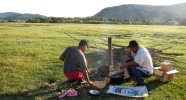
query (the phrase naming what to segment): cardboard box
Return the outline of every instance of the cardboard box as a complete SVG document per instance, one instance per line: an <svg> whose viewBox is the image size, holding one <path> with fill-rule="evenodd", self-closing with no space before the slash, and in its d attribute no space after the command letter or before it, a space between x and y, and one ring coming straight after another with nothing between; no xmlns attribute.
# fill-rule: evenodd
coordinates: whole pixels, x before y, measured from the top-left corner
<svg viewBox="0 0 186 100"><path fill-rule="evenodd" d="M174 78L176 73L178 73L178 71L176 70L172 70L167 72L163 72L163 73L162 75L162 71L158 70L155 70L154 72L156 79L161 81L164 82L172 81Z"/></svg>
<svg viewBox="0 0 186 100"><path fill-rule="evenodd" d="M162 76L164 72L160 70L154 70L154 74L160 76Z"/></svg>
<svg viewBox="0 0 186 100"><path fill-rule="evenodd" d="M161 80L161 78L162 76L155 75L155 77L157 80Z"/></svg>
<svg viewBox="0 0 186 100"><path fill-rule="evenodd" d="M171 63L169 62L164 62L160 64L161 70L165 72L167 72L173 70L173 67Z"/></svg>
<svg viewBox="0 0 186 100"><path fill-rule="evenodd" d="M176 73L178 73L178 71L173 69L173 67L171 63L167 62L164 62L160 64L160 67L154 67L154 74L157 80L159 80L163 82L165 82L172 81L174 78Z"/></svg>
<svg viewBox="0 0 186 100"><path fill-rule="evenodd" d="M169 74L164 74L161 76L155 75L156 79L162 81L162 82L166 82L170 81L174 79L174 74L168 75Z"/></svg>
<svg viewBox="0 0 186 100"><path fill-rule="evenodd" d="M164 74L161 80L159 81L165 82L172 81L174 78L175 74Z"/></svg>

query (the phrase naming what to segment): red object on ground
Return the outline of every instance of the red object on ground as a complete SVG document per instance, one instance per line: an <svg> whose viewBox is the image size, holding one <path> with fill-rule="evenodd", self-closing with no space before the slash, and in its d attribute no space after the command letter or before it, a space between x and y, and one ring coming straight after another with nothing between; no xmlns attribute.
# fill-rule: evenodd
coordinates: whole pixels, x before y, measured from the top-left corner
<svg viewBox="0 0 186 100"><path fill-rule="evenodd" d="M74 72L68 73L66 72L64 73L67 78L72 80L76 80L84 77L82 71L79 69L78 69Z"/></svg>

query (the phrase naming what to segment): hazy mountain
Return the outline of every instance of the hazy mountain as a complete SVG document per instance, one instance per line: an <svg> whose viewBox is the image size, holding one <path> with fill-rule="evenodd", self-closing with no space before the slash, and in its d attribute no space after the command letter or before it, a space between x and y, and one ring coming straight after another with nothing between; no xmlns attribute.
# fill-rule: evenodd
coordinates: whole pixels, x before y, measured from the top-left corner
<svg viewBox="0 0 186 100"><path fill-rule="evenodd" d="M106 8L102 10L98 13L95 15L93 16L104 17L117 17L132 18L136 17L153 18L173 18L182 17L186 17L186 3L181 3L183 4L178 4L167 6L160 6L144 5L135 5L133 4L123 5L111 7Z"/></svg>
<svg viewBox="0 0 186 100"><path fill-rule="evenodd" d="M27 20L31 18L43 17L47 17L42 15L36 14L30 14L26 13L24 14L12 12L6 12L4 13L0 13L0 19L7 20Z"/></svg>

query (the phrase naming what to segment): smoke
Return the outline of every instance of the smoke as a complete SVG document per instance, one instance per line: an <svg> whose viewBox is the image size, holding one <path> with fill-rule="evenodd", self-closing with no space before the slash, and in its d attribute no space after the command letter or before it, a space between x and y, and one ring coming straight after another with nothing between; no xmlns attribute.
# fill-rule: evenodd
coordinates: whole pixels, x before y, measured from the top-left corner
<svg viewBox="0 0 186 100"><path fill-rule="evenodd" d="M106 41L102 40L104 39L97 38L96 40L95 38L95 43L98 43L96 45L96 49L95 49L97 57L96 65L99 66L108 65L108 59L109 61L108 56L108 52L107 48L104 48L103 43L104 45Z"/></svg>

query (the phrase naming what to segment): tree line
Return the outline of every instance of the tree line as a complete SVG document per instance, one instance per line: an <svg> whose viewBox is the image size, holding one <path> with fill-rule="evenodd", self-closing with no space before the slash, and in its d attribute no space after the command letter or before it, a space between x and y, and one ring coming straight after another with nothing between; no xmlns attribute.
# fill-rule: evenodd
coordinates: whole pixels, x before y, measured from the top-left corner
<svg viewBox="0 0 186 100"><path fill-rule="evenodd" d="M44 18L36 18L27 20L26 22L31 23L73 23L90 24L124 24L141 25L186 25L186 18L175 18L169 19L171 18L167 19L157 19L155 18L149 19L141 17L129 18L110 17L88 17L82 18L78 17L72 18L68 17L70 18L60 17L48 17Z"/></svg>
<svg viewBox="0 0 186 100"><path fill-rule="evenodd" d="M38 18L32 18L24 22L28 23L69 23L92 24L123 24L140 25L186 25L186 18L171 18L163 19L153 18L149 19L141 17L129 18L110 17L83 17L85 18L77 17L73 18L67 17L69 18L61 17L42 17ZM13 20L0 20L0 23L7 22L22 22L24 21L17 20L19 21Z"/></svg>

